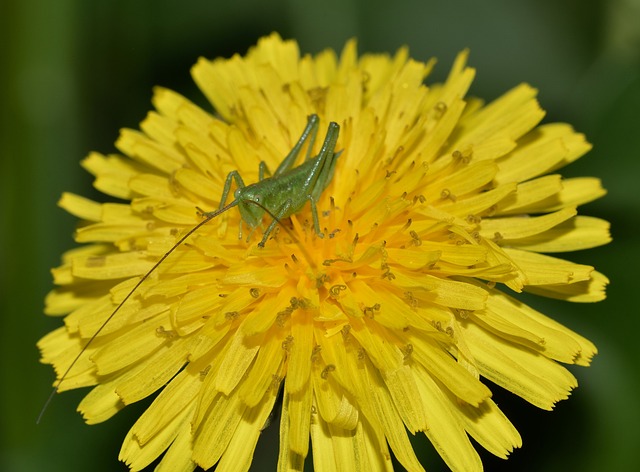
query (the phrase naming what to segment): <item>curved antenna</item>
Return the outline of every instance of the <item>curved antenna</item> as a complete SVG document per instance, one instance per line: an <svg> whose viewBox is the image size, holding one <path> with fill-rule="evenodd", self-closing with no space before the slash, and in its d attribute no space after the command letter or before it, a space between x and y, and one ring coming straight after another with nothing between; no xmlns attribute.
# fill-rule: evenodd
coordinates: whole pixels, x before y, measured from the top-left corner
<svg viewBox="0 0 640 472"><path fill-rule="evenodd" d="M35 423L39 424L44 414L55 395L59 391L59 387L66 378L73 367L100 333L119 311L126 302L160 265L184 242L194 233L203 226L217 216L237 205L239 201L235 200L222 208L207 214L203 220L193 227L174 244L140 279L133 288L118 305L87 342L73 360L53 389L42 408Z"/></svg>

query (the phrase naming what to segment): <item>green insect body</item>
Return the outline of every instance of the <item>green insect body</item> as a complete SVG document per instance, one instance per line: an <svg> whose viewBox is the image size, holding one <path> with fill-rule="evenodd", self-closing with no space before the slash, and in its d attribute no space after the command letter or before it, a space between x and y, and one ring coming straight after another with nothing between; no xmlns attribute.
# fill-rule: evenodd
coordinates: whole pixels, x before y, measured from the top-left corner
<svg viewBox="0 0 640 472"><path fill-rule="evenodd" d="M297 143L270 177L264 177L269 170L264 162L259 163L259 181L253 184L245 185L238 171L231 171L226 178L219 208L211 212L200 212L205 218L179 239L142 277L87 342L63 374L45 403L37 419L38 424L53 397L71 370L86 350L127 301L160 265L183 243L200 228L217 216L238 205L241 218L238 237L242 238L242 222L246 223L252 232L262 225L263 218L266 212L272 219L258 245L263 247L274 228L281 220L301 211L308 201L311 207L314 230L319 237L323 237L318 218L317 203L322 193L332 180L337 159L342 152L335 152L339 131L339 124L331 122L319 154L314 157L310 157L319 126L319 117L314 114L309 116L307 124ZM305 161L297 167L293 167L301 151L306 144L307 150ZM237 187L234 193L234 200L225 206L234 180Z"/></svg>
<svg viewBox="0 0 640 472"><path fill-rule="evenodd" d="M278 167L272 176L265 178L266 164L261 161L259 171L259 182L246 186L238 172L233 171L227 176L222 195L219 211L223 208L230 192L232 181L235 180L237 188L234 194L234 201L238 206L242 219L253 231L261 224L265 211L274 217L264 234L259 245L263 247L269 235L279 221L300 211L308 201L310 202L314 228L319 238L324 236L320 229L317 208L317 201L332 179L339 152L334 152L340 128L335 122L331 122L320 152L316 157L310 158L310 153L316 138L319 122L318 116L314 114L309 117L307 125L298 142ZM298 167L292 168L305 142L309 140L305 162ZM217 212L205 213L205 217L216 216ZM242 237L242 227L240 227L240 237Z"/></svg>

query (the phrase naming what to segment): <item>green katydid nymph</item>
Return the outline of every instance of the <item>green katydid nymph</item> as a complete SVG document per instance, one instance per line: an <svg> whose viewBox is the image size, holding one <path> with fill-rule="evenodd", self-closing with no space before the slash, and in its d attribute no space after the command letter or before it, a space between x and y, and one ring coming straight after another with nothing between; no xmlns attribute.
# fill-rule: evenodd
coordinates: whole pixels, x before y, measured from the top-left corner
<svg viewBox="0 0 640 472"><path fill-rule="evenodd" d="M227 174L218 210L208 212L197 209L204 219L189 230L147 271L90 338L60 378L44 405L37 419L38 424L53 397L73 367L100 333L138 289L176 249L200 228L216 217L237 205L241 218L238 238L242 238L242 221L250 228L250 236L261 224L266 212L272 219L257 246L263 247L276 225L284 219L301 211L308 201L310 204L314 230L318 237L325 237L320 228L317 206L317 201L332 180L336 163L341 151L335 152L340 127L335 121L330 123L323 143L318 156L310 157L319 127L319 117L315 114L309 116L307 124L296 144L271 176L265 177L269 171L264 161L259 163L259 181L246 186L238 171L233 171ZM297 167L293 167L301 151L306 146L307 151L304 162ZM232 201L226 205L234 180L237 187Z"/></svg>
<svg viewBox="0 0 640 472"><path fill-rule="evenodd" d="M320 229L317 208L317 201L332 179L336 162L341 152L334 152L339 132L339 125L334 122L330 123L325 139L319 154L311 159L309 156L315 140L319 123L319 117L314 114L309 116L307 125L297 143L270 177L265 178L266 164L261 162L259 168L259 182L246 186L237 170L230 172L226 178L219 210L204 214L206 222L232 206L238 206L243 221L253 230L260 226L265 212L267 212L274 217L264 234L259 246L263 247L269 235L279 221L300 211L309 200L315 232L320 237L324 236ZM309 140L305 162L298 167L292 168L301 150ZM224 206L231 188L232 180L236 182L237 188L234 194L234 199L228 206ZM240 228L240 237L242 237L242 228Z"/></svg>

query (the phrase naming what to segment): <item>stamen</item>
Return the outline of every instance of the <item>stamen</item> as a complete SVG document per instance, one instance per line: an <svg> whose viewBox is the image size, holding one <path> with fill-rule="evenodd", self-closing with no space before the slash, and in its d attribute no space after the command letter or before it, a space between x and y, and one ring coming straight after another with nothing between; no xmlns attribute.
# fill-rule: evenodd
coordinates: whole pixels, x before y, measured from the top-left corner
<svg viewBox="0 0 640 472"><path fill-rule="evenodd" d="M294 338L292 335L288 335L282 343L282 349L287 352L290 352L290 350L294 342Z"/></svg>
<svg viewBox="0 0 640 472"><path fill-rule="evenodd" d="M341 330L342 338L343 336L343 341L346 342L350 336L351 326L351 325L346 324L348 325L343 326Z"/></svg>
<svg viewBox="0 0 640 472"><path fill-rule="evenodd" d="M338 298L340 294L341 290L342 291L348 290L346 285L339 284L341 285L335 285L331 287L329 291L332 298Z"/></svg>
<svg viewBox="0 0 640 472"><path fill-rule="evenodd" d="M412 307L412 308L416 308L417 307L419 303L411 291L406 291L405 293L404 291L404 296L407 301L408 305Z"/></svg>
<svg viewBox="0 0 640 472"><path fill-rule="evenodd" d="M403 359L406 360L410 357L411 357L413 350L413 345L409 343L403 347L400 348L400 352L401 351L403 355Z"/></svg>
<svg viewBox="0 0 640 472"><path fill-rule="evenodd" d="M433 112L433 117L436 121L437 120L441 119L442 117L446 112L448 108L446 104L447 103L441 102L443 101L439 101L434 105Z"/></svg>
<svg viewBox="0 0 640 472"><path fill-rule="evenodd" d="M440 198L444 200L448 199L452 201L452 202L456 202L457 198L455 195L453 195L449 189L446 188L441 191L441 193Z"/></svg>
<svg viewBox="0 0 640 472"><path fill-rule="evenodd" d="M163 337L169 339L174 338L178 335L175 331L171 330L165 330L164 326L159 326L156 330L156 335L159 337Z"/></svg>
<svg viewBox="0 0 640 472"><path fill-rule="evenodd" d="M211 369L211 365L207 365L204 369L199 372L200 378L200 380L204 380L206 376L207 376Z"/></svg>
<svg viewBox="0 0 640 472"><path fill-rule="evenodd" d="M380 311L380 307L381 307L379 303L377 303L371 306L365 306L362 311L365 316L371 319L375 318L374 317L374 312L376 312Z"/></svg>
<svg viewBox="0 0 640 472"><path fill-rule="evenodd" d="M466 222L472 225L476 225L481 223L481 217L480 217L476 215L470 214L465 217Z"/></svg>
<svg viewBox="0 0 640 472"><path fill-rule="evenodd" d="M422 243L421 239L416 231L412 230L409 233L410 237L411 235L412 240L410 243L410 245L414 245L414 246L418 247L422 245Z"/></svg>
<svg viewBox="0 0 640 472"><path fill-rule="evenodd" d="M329 374L334 371L335 371L335 366L331 364L330 364L326 366L321 373L321 378L325 380L327 379Z"/></svg>
<svg viewBox="0 0 640 472"><path fill-rule="evenodd" d="M311 356L310 356L312 364L318 361L319 359L320 353L322 349L320 345L315 345L312 350Z"/></svg>

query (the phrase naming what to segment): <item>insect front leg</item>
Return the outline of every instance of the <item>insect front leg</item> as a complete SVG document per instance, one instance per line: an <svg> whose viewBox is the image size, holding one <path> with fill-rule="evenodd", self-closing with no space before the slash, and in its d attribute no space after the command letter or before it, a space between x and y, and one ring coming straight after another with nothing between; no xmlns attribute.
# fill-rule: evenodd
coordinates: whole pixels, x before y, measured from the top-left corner
<svg viewBox="0 0 640 472"><path fill-rule="evenodd" d="M268 237L275 227L281 220L283 218L290 215L290 211L292 204L292 200L288 198L276 213L272 215L272 220L263 235L262 239L258 245L260 247L264 247Z"/></svg>
<svg viewBox="0 0 640 472"><path fill-rule="evenodd" d="M210 212L203 212L203 216L207 218L211 218L219 214L221 209L225 206L227 199L231 190L231 184L234 179L238 188L245 188L245 184L238 171L234 170L227 175L223 189L221 197L220 204L218 210ZM242 220L240 220L239 237L241 240L242 236ZM237 202L237 199L233 201Z"/></svg>
<svg viewBox="0 0 640 472"><path fill-rule="evenodd" d="M244 188L245 186L244 182L237 170L234 170L227 175L223 189L219 209L221 209L226 203L231 187L232 180L235 180L238 188Z"/></svg>
<svg viewBox="0 0 640 472"><path fill-rule="evenodd" d="M270 177L272 175L264 161L259 162L259 181L263 181L265 177L265 173L268 173Z"/></svg>

